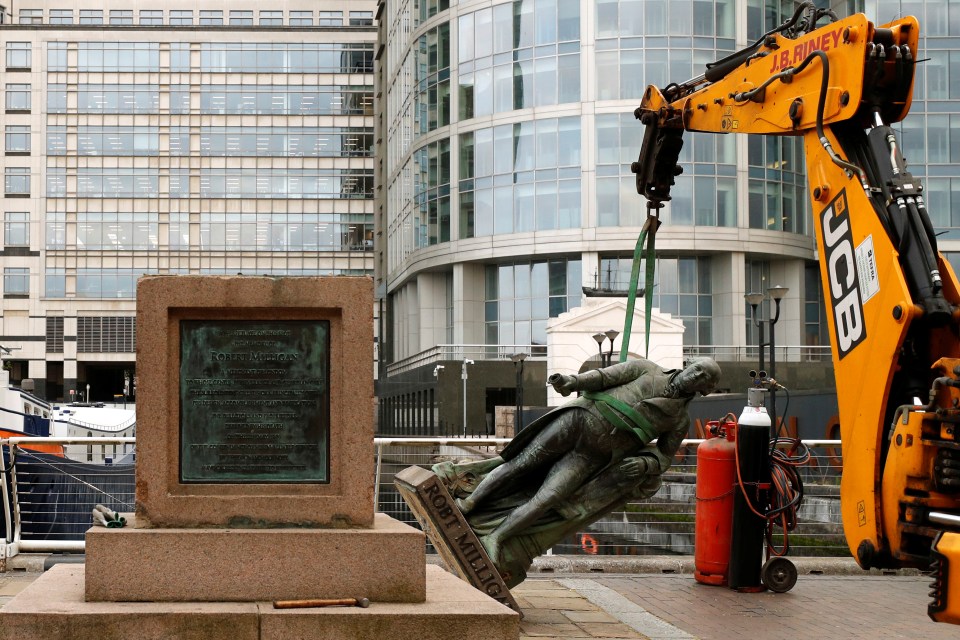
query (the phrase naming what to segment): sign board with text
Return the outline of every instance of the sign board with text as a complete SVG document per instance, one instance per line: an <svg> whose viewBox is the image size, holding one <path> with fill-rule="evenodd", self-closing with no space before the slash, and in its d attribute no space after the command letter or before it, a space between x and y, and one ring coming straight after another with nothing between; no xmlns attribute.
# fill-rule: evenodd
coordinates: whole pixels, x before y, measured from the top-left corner
<svg viewBox="0 0 960 640"><path fill-rule="evenodd" d="M180 324L181 341L180 394L180 482L215 483L321 483L329 481L329 322L322 320L183 320Z"/></svg>

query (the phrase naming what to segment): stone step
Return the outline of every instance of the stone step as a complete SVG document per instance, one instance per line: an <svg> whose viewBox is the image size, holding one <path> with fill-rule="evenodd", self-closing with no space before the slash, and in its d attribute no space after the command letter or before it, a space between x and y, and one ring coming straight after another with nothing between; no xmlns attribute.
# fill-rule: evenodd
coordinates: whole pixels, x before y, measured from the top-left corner
<svg viewBox="0 0 960 640"><path fill-rule="evenodd" d="M134 640L282 640L309 638L356 640L387 638L398 640L448 640L454 633L459 640L517 640L519 632L519 615L436 566L427 566L427 594L425 602L413 604L372 602L368 608L342 607L275 610L270 602L190 602L168 603L130 602L84 602L84 566L62 564L52 568L8 603L0 613L0 640L48 640L55 637L76 640L130 639Z"/></svg>

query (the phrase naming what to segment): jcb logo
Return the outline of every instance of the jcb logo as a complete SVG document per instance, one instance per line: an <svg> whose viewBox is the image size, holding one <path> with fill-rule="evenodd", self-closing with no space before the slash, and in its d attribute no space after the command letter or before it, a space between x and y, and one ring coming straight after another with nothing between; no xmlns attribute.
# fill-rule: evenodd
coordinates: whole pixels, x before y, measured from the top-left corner
<svg viewBox="0 0 960 640"><path fill-rule="evenodd" d="M830 296L832 307L838 354L840 360L866 338L858 276L848 212L846 205L845 191L841 191L835 199L822 212L820 218Z"/></svg>

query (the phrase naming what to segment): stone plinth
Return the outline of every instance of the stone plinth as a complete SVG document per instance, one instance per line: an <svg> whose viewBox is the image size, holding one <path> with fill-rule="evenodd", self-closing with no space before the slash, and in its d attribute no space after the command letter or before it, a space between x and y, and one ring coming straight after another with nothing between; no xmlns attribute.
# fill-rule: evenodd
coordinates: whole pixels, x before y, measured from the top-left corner
<svg viewBox="0 0 960 640"><path fill-rule="evenodd" d="M369 608L337 607L276 611L269 602L230 603L141 603L84 601L84 566L61 564L54 567L5 605L0 626L0 640L49 640L56 637L77 640L131 639L138 640L285 640L316 638L328 640L369 640L373 638L407 640L516 640L519 633L519 616L438 567L427 566L426 600L419 604L372 603ZM202 566L196 568L197 575L212 568Z"/></svg>
<svg viewBox="0 0 960 640"><path fill-rule="evenodd" d="M372 280L365 277L276 278L265 277L153 276L139 280L137 306L137 350L138 404L136 511L139 527L268 527L290 525L302 527L368 527L373 525L374 478L369 462L374 456ZM180 433L181 425L181 323L207 320L211 322L238 321L266 322L287 321L317 321L329 323L329 482L318 483L246 482L191 483L181 481ZM238 344L227 357L247 356L248 347Z"/></svg>
<svg viewBox="0 0 960 640"><path fill-rule="evenodd" d="M168 602L251 601L293 599L368 597L371 601L415 603L425 601L425 534L382 513L377 515L372 529L185 529L91 528L86 535L86 597L87 601Z"/></svg>
<svg viewBox="0 0 960 640"><path fill-rule="evenodd" d="M396 474L394 484L447 566L465 581L506 606L520 612L520 608L511 594L504 580L494 566L476 535L442 482L432 471L413 465Z"/></svg>

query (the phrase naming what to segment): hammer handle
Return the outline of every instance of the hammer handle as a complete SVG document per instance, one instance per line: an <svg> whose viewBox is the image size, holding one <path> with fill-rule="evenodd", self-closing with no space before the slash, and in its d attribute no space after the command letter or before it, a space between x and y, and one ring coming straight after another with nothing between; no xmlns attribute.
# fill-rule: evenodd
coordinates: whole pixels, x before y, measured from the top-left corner
<svg viewBox="0 0 960 640"><path fill-rule="evenodd" d="M275 609L306 608L334 606L357 606L359 601L355 598L341 598L339 599L315 599L285 600L275 601L273 605Z"/></svg>

